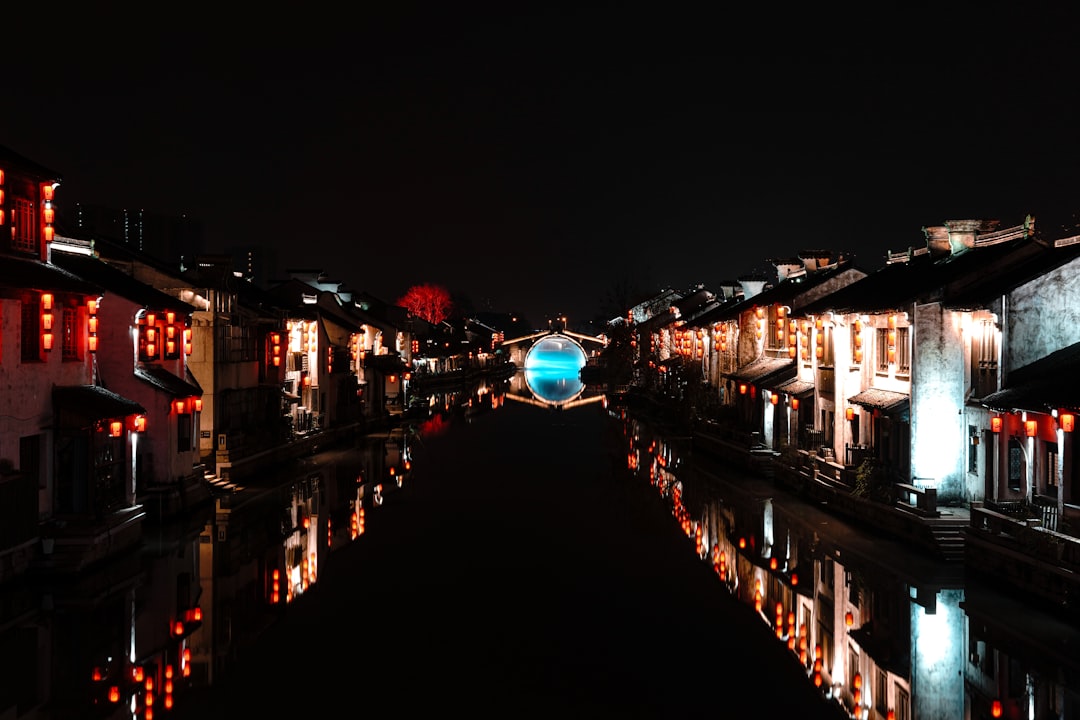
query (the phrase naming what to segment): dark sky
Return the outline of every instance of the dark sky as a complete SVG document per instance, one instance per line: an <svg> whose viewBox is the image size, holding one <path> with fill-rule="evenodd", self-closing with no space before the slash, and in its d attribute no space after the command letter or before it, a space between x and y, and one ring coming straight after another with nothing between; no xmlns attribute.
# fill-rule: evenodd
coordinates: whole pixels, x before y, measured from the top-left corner
<svg viewBox="0 0 1080 720"><path fill-rule="evenodd" d="M872 19L764 7L753 13L679 11L678 5L595 5L568 10L546 5L465 6L435 12L406 3L361 4L339 14L291 5L276 16L165 9L58 16L48 21L48 43L9 45L0 115L0 142L62 174L58 201L130 207L199 218L210 250L254 243L276 248L280 267L321 268L357 289L394 301L413 283L439 283L480 309L521 312L535 324L559 311L575 320L610 314L610 296L625 286L644 292L720 282L772 267L766 261L808 249L847 250L868 268L881 265L885 252L923 244L922 227L967 217L999 218L1004 226L1073 214L1077 201L1077 68L1065 41L1069 17L1021 18L1006 6L970 17L913 16L908 6L882 6Z"/></svg>

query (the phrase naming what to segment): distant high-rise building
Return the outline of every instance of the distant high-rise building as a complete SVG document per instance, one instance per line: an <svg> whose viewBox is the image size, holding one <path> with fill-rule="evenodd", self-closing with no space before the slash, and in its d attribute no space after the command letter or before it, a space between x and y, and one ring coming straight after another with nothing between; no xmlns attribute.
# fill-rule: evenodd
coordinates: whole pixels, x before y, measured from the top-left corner
<svg viewBox="0 0 1080 720"><path fill-rule="evenodd" d="M59 212L63 230L84 236L95 236L107 238L163 261L177 263L191 260L203 251L203 236L201 223L187 215L169 215L148 212L141 209L121 209L104 206L75 203Z"/></svg>

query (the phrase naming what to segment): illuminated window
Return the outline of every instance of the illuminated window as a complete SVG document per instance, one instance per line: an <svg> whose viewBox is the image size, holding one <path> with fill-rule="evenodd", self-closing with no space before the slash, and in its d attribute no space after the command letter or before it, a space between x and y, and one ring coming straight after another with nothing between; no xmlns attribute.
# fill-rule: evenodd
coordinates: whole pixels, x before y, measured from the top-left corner
<svg viewBox="0 0 1080 720"><path fill-rule="evenodd" d="M24 197L15 197L14 202L14 211L12 217L12 226L13 230L12 241L12 248L16 250L36 253L38 249L37 238L37 223L34 210L34 203Z"/></svg>
<svg viewBox="0 0 1080 720"><path fill-rule="evenodd" d="M81 360L80 356L79 327L77 323L77 312L76 308L70 307L64 307L62 311L62 327L60 328L62 347L62 354L63 360L70 361Z"/></svg>
<svg viewBox="0 0 1080 720"><path fill-rule="evenodd" d="M897 335L896 342L896 353L897 375L904 376L909 376L911 371L910 362L911 364L910 332L910 328L906 327L901 327L896 330Z"/></svg>
<svg viewBox="0 0 1080 720"><path fill-rule="evenodd" d="M973 323L973 332L971 352L972 384L973 396L978 397L983 397L997 390L998 370L998 341L999 333L994 323L990 319Z"/></svg>
<svg viewBox="0 0 1080 720"><path fill-rule="evenodd" d="M831 323L824 323L822 327L815 330L821 339L819 344L822 349L822 354L819 358L819 366L832 367L834 364L833 329Z"/></svg>
<svg viewBox="0 0 1080 720"><path fill-rule="evenodd" d="M886 328L877 328L875 335L875 344L876 362L875 369L878 374L887 374L889 369L889 356L888 352L889 346L889 330Z"/></svg>
<svg viewBox="0 0 1080 720"><path fill-rule="evenodd" d="M1025 464L1023 458L1023 450L1019 441L1015 438L1011 438L1009 443L1008 456L1008 485L1010 490L1015 491L1020 490Z"/></svg>

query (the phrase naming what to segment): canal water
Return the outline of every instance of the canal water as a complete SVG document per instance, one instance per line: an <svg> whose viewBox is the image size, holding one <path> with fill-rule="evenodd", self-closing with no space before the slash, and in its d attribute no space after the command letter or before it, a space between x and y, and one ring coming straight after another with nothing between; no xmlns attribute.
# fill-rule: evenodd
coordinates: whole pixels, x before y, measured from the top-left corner
<svg viewBox="0 0 1080 720"><path fill-rule="evenodd" d="M519 375L431 396L416 415L395 428L313 455L278 475L219 490L214 505L181 525L156 529L143 551L77 580L28 583L4 589L0 633L0 718L121 718L291 717L329 713L391 715L445 712L522 717L669 717L701 712L722 717L1071 718L1080 685L1080 634L1075 626L984 585L966 584L962 569L926 559L902 546L856 531L818 508L777 492L769 480L739 474L694 452L692 441L569 379Z"/></svg>

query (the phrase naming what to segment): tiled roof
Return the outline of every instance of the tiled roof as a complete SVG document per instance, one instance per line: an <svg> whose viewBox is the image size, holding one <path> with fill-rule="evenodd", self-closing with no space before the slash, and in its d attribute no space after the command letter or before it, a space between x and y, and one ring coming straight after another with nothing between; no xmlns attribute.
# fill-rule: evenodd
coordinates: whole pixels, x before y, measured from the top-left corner
<svg viewBox="0 0 1080 720"><path fill-rule="evenodd" d="M794 378L778 384L775 387L769 388L777 392L784 393L794 396L804 395L813 391L815 387L813 383L807 382Z"/></svg>
<svg viewBox="0 0 1080 720"><path fill-rule="evenodd" d="M93 282L107 294L114 293L134 303L148 308L172 310L188 316L195 311L195 307L134 278L118 268L93 257L85 255L54 250L52 257L55 264L77 276Z"/></svg>
<svg viewBox="0 0 1080 720"><path fill-rule="evenodd" d="M770 382L775 383L787 379L787 375L794 375L796 367L794 361L787 359L761 357L731 373L725 375L734 381L752 383L764 386Z"/></svg>
<svg viewBox="0 0 1080 720"><path fill-rule="evenodd" d="M1076 343L1011 372L1004 388L983 398L982 404L991 409L1001 411L1026 410L1045 412L1057 408L1069 408L1080 412L1080 375L1076 372L1080 364L1080 343Z"/></svg>
<svg viewBox="0 0 1080 720"><path fill-rule="evenodd" d="M1080 247L1074 245L1059 248L1032 238L1021 238L998 244L973 248L961 253L936 259L928 253L917 255L905 262L890 263L864 278L801 308L801 313L811 315L826 312L899 312L912 303L940 301L948 307L977 307L996 296L1080 255Z"/></svg>
<svg viewBox="0 0 1080 720"><path fill-rule="evenodd" d="M856 269L848 262L840 262L835 265L809 273L787 278L776 285L750 297L743 298L739 302L726 306L714 317L709 318L710 321L735 320L743 313L756 307L776 303L791 305L794 312L798 307L793 301L811 290L849 270Z"/></svg>
<svg viewBox="0 0 1080 720"><path fill-rule="evenodd" d="M910 398L908 394L874 388L870 388L848 398L848 403L859 405L866 408L880 410L885 413L894 414L908 410Z"/></svg>
<svg viewBox="0 0 1080 720"><path fill-rule="evenodd" d="M204 392L188 371L187 374L188 380L182 379L159 365L145 365L135 369L134 373L136 377L175 397L184 397L201 396Z"/></svg>
<svg viewBox="0 0 1080 720"><path fill-rule="evenodd" d="M56 265L43 263L36 260L4 256L0 262L0 287L9 287L42 291L83 293L87 295L101 293L101 287Z"/></svg>
<svg viewBox="0 0 1080 720"><path fill-rule="evenodd" d="M97 385L77 385L75 386L57 386L53 388L52 396L59 413L57 425L64 428L89 428L97 421L110 418L121 418L129 415L145 413L145 409L138 403Z"/></svg>

